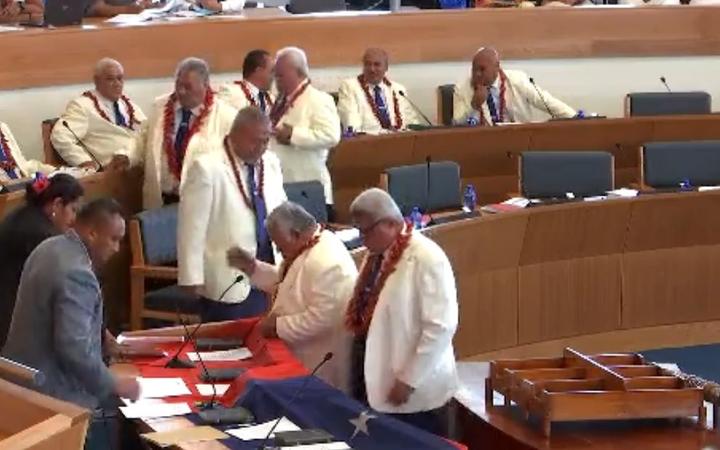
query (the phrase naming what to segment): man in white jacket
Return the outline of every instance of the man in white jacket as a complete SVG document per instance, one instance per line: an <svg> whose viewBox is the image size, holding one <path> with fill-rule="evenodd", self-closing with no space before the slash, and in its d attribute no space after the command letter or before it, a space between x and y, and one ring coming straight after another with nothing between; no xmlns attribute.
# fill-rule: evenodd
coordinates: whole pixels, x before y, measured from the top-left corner
<svg viewBox="0 0 720 450"><path fill-rule="evenodd" d="M374 188L361 193L352 203L350 209L353 222L359 230L368 252L363 262L353 295L346 312L345 325L355 335L352 352L352 380L354 396L374 409L439 435L447 435L445 419L448 405L458 385L452 340L458 323L458 307L455 280L449 259L438 245L405 223L397 204L385 191Z"/></svg>
<svg viewBox="0 0 720 450"><path fill-rule="evenodd" d="M267 292L275 298L270 312L261 323L261 330L266 337L280 338L287 343L295 355L306 367L311 368L318 364L327 352L333 352L334 356L318 373L319 377L344 392L349 392L349 363L350 335L344 330L343 319L346 307L357 278L357 268L350 254L342 242L334 233L323 229L303 207L291 202L285 202L268 215L267 227L271 237L285 259L279 269L256 259L251 253L239 248L232 249L228 254L231 264L251 276L251 283Z"/></svg>
<svg viewBox="0 0 720 450"><path fill-rule="evenodd" d="M122 169L141 164L143 147L141 131L146 118L142 110L124 94L124 69L118 61L108 58L103 58L97 63L94 74L95 89L84 93L69 103L64 113L60 116L51 133L51 142L58 153L68 165L94 169Z"/></svg>
<svg viewBox="0 0 720 450"><path fill-rule="evenodd" d="M502 69L498 52L492 48L480 48L473 58L470 78L455 85L453 100L453 123L461 125L494 125L498 123L531 123L538 113L555 118L571 118L577 115L575 110L537 86L532 78L520 71Z"/></svg>
<svg viewBox="0 0 720 450"><path fill-rule="evenodd" d="M55 167L37 160L26 160L8 125L0 121L0 185L10 184L15 180L31 177L38 172L47 175L57 169Z"/></svg>
<svg viewBox="0 0 720 450"><path fill-rule="evenodd" d="M242 79L223 84L218 91L219 97L238 110L251 106L257 107L266 113L270 113L273 103L273 98L270 92L273 77L274 61L267 51L260 49L249 51L243 60Z"/></svg>
<svg viewBox="0 0 720 450"><path fill-rule="evenodd" d="M249 277L228 264L226 253L229 248L240 247L248 250L259 260L271 264L280 259L275 254L264 222L268 214L286 199L280 165L275 155L266 151L270 134L269 119L258 108L248 107L239 112L227 137L195 158L190 163L180 189L178 236L178 283L199 297L202 302L201 316L204 321L217 321L264 315L268 307L266 295L259 290L251 288Z"/></svg>

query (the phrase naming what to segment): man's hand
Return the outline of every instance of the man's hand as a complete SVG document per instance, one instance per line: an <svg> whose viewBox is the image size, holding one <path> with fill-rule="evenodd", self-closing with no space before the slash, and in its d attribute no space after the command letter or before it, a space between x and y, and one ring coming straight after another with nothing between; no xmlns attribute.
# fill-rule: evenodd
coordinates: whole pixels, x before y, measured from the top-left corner
<svg viewBox="0 0 720 450"><path fill-rule="evenodd" d="M227 250L227 259L229 265L245 273L249 276L252 276L255 270L257 263L255 256L249 252L239 247L235 247Z"/></svg>
<svg viewBox="0 0 720 450"><path fill-rule="evenodd" d="M135 377L131 377L119 375L114 375L115 387L115 391L118 396L129 399L136 402L140 396L140 385Z"/></svg>
<svg viewBox="0 0 720 450"><path fill-rule="evenodd" d="M397 379L396 379L394 384L388 396L388 400L392 405L396 406L400 406L406 403L411 395L414 391L414 388L408 385Z"/></svg>
<svg viewBox="0 0 720 450"><path fill-rule="evenodd" d="M488 94L488 87L480 84L475 87L474 94L471 104L474 109L479 111L482 109L482 105L486 103Z"/></svg>
<svg viewBox="0 0 720 450"><path fill-rule="evenodd" d="M215 12L220 12L222 11L222 7L219 1L217 0L199 0L198 3L200 6L208 10Z"/></svg>
<svg viewBox="0 0 720 450"><path fill-rule="evenodd" d="M267 338L278 338L277 329L277 314L271 313L264 317L261 322L260 325L261 334Z"/></svg>
<svg viewBox="0 0 720 450"><path fill-rule="evenodd" d="M127 169L130 165L130 161L127 155L115 155L108 166L108 170L117 171Z"/></svg>
<svg viewBox="0 0 720 450"><path fill-rule="evenodd" d="M205 286L201 285L193 285L191 286L181 286L181 290L182 289L189 295L200 298L202 289Z"/></svg>
<svg viewBox="0 0 720 450"><path fill-rule="evenodd" d="M283 124L282 127L275 130L275 136L278 142L284 145L291 145L291 140L293 129L291 125Z"/></svg>
<svg viewBox="0 0 720 450"><path fill-rule="evenodd" d="M92 170L96 170L96 172L99 168L97 164L93 161L87 161L78 165L79 168L87 169Z"/></svg>

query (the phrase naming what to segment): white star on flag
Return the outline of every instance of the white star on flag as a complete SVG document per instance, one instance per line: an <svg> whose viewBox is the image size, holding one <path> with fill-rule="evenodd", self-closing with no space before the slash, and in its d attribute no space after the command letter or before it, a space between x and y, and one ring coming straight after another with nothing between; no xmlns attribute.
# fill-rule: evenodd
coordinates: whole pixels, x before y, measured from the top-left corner
<svg viewBox="0 0 720 450"><path fill-rule="evenodd" d="M370 410L361 412L359 417L349 420L350 423L355 426L355 430L349 440L350 442L357 436L360 431L369 436L368 425L368 421L372 419L377 418L377 416L370 414Z"/></svg>

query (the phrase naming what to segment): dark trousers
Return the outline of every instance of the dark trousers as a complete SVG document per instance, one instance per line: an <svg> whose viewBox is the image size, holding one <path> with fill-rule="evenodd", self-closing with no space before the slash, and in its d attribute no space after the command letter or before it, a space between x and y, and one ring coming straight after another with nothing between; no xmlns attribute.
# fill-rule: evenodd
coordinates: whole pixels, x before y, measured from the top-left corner
<svg viewBox="0 0 720 450"><path fill-rule="evenodd" d="M165 206L173 204L178 203L180 199L178 194L170 193L162 193L162 197L163 203Z"/></svg>
<svg viewBox="0 0 720 450"><path fill-rule="evenodd" d="M201 299L202 304L200 314L202 322L214 322L231 320L261 316L266 313L268 306L268 301L265 293L257 289L253 288L248 296L243 302L235 304L219 302L205 298Z"/></svg>
<svg viewBox="0 0 720 450"><path fill-rule="evenodd" d="M433 410L402 414L386 414L389 416L426 431L442 437L448 437L449 433L448 427L449 415L449 403L441 407Z"/></svg>
<svg viewBox="0 0 720 450"><path fill-rule="evenodd" d="M364 368L366 344L366 338L365 334L360 336L355 336L353 340L351 352L351 393L353 398L364 405L368 405L366 386L365 381Z"/></svg>

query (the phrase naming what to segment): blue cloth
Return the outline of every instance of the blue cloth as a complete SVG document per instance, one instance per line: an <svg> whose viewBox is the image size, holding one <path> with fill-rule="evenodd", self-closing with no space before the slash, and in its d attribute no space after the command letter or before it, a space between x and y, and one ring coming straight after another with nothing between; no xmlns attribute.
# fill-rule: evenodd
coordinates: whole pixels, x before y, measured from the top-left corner
<svg viewBox="0 0 720 450"><path fill-rule="evenodd" d="M215 322L262 316L267 311L268 307L267 295L262 291L252 288L247 298L243 301L239 303L224 303L202 297L200 312L202 322Z"/></svg>
<svg viewBox="0 0 720 450"><path fill-rule="evenodd" d="M9 155L10 150L4 147L0 141L0 162L5 162L10 160ZM5 171L11 179L17 179L18 177L17 171L14 167L13 169L5 169Z"/></svg>
<svg viewBox="0 0 720 450"><path fill-rule="evenodd" d="M174 144L174 148L176 152L180 163L184 160L184 145L189 129L190 120L192 115L191 111L183 108L181 111L181 120L179 126L177 130Z"/></svg>
<svg viewBox="0 0 720 450"><path fill-rule="evenodd" d="M258 96L258 104L261 111L266 112L266 107L265 92L263 91L259 91Z"/></svg>
<svg viewBox="0 0 720 450"><path fill-rule="evenodd" d="M272 264L274 263L274 255L268 232L265 226L265 222L267 215L267 210L264 198L259 191L255 177L255 166L251 164L246 164L248 172L248 183L252 204L255 214L256 223L255 224L255 230L257 246L256 258L260 260Z"/></svg>
<svg viewBox="0 0 720 450"><path fill-rule="evenodd" d="M114 101L113 104L113 108L115 116L115 121L118 126L126 127L127 123L125 118L120 109L118 101Z"/></svg>
<svg viewBox="0 0 720 450"><path fill-rule="evenodd" d="M303 383L304 377L274 381L254 380L248 383L247 390L235 405L245 407L253 413L258 423L275 419L283 414L302 429L319 428L331 433L337 441L344 441L355 450L452 450L457 448L438 436L426 432L393 418L369 409L313 376L304 391L289 405L290 400ZM231 449L238 450L256 450L263 440L242 441L238 439L227 439L219 442ZM356 429L355 425L349 421L359 419L362 412L374 416L366 422L368 434ZM198 424L197 416L191 415L190 420Z"/></svg>
<svg viewBox="0 0 720 450"><path fill-rule="evenodd" d="M377 107L380 117L381 125L385 128L389 128L391 124L386 102L383 95L382 89L378 84L374 88L374 95L375 103Z"/></svg>

